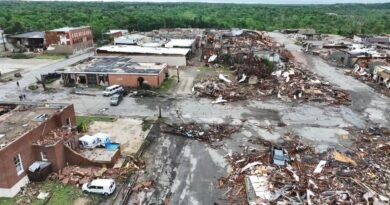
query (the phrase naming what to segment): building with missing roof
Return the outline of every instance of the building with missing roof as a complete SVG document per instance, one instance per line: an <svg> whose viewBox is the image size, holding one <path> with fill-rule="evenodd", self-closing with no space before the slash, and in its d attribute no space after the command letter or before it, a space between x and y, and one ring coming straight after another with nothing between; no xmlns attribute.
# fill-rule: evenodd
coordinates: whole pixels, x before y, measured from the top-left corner
<svg viewBox="0 0 390 205"><path fill-rule="evenodd" d="M67 27L56 29L50 31L46 31L44 36L48 54L49 53L73 54L78 51L88 49L93 47L93 36L91 28L88 26L83 26L81 27Z"/></svg>
<svg viewBox="0 0 390 205"><path fill-rule="evenodd" d="M134 62L132 58L125 56L95 56L66 68L61 72L63 82L65 86L85 85L88 86L106 86L118 84L127 87L138 87L144 84L146 84L156 88L160 86L165 79L168 72L166 63L140 63Z"/></svg>

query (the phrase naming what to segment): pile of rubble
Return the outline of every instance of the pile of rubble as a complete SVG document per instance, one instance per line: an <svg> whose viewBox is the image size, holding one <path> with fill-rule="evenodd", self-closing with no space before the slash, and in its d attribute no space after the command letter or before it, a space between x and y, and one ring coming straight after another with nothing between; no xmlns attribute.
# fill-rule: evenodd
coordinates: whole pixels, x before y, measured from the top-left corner
<svg viewBox="0 0 390 205"><path fill-rule="evenodd" d="M210 143L210 144L214 142L219 142L226 138L230 137L233 134L239 131L242 128L239 126L234 126L226 124L222 124L202 125L194 123L190 123L186 124L177 125L163 124L161 127L161 132L182 136L202 141Z"/></svg>
<svg viewBox="0 0 390 205"><path fill-rule="evenodd" d="M56 129L51 131L43 138L36 142L37 145L52 145L56 143L61 140L67 141L66 140L71 138L77 136L77 131L73 131L68 129L58 128Z"/></svg>
<svg viewBox="0 0 390 205"><path fill-rule="evenodd" d="M145 164L143 161L133 158L129 158L128 162L123 167L117 168L109 168L89 167L69 166L65 167L58 173L53 173L47 177L51 180L56 180L60 181L65 185L70 184L76 186L81 186L85 183L89 182L96 178L116 178L117 181L122 181L126 180L130 172L140 170L145 168Z"/></svg>
<svg viewBox="0 0 390 205"><path fill-rule="evenodd" d="M302 66L291 63L286 63L283 68L272 73L272 74L278 81L277 90L277 95L281 100L286 101L291 101L295 100L304 101L310 101L325 102L329 104L351 104L351 99L349 95L346 91L335 88L327 82L322 81L321 79L317 77L310 71L301 67Z"/></svg>
<svg viewBox="0 0 390 205"><path fill-rule="evenodd" d="M277 155L276 148L261 151L245 149L243 153L228 154L227 159L232 169L228 176L219 179L217 186L226 189L225 195L231 204L242 204L242 201L247 200L249 204L365 204L386 205L390 200L390 172L388 168L390 164L390 157L387 153L390 149L390 130L379 129L380 135L370 133L366 130L362 132L356 132L356 141L349 152L343 153L330 148L327 153L318 153L311 147L301 143L298 136L287 135L280 146L283 151L284 155ZM263 140L264 145L272 147L273 143Z"/></svg>
<svg viewBox="0 0 390 205"><path fill-rule="evenodd" d="M241 32L235 32L236 35L230 36L228 38L218 37L218 33L208 33L203 53L203 59L207 59L207 65L212 64L221 64L230 67L237 79L233 80L221 74L218 77L195 83L193 90L197 96L215 99L214 103L222 103L269 96L275 96L284 101L290 101L306 102L311 101L324 102L328 104L350 104L351 100L347 92L335 88L328 83L323 81L312 72L301 65L295 63L293 55L287 50L280 47L275 47L272 40L262 33L258 33L251 31L245 31Z"/></svg>
<svg viewBox="0 0 390 205"><path fill-rule="evenodd" d="M360 62L360 65L356 64L353 70L345 72L345 74L349 75L367 84L368 84L378 90L385 95L390 97L390 71L386 70L379 66L375 69L369 69L368 62ZM383 66L386 68L390 67L387 65L388 66Z"/></svg>
<svg viewBox="0 0 390 205"><path fill-rule="evenodd" d="M197 96L215 99L214 103L221 103L256 98L260 98L268 96L276 96L281 100L289 102L293 101L306 102L310 101L321 102L325 102L329 104L350 104L351 100L349 95L346 91L334 88L327 82L322 81L309 71L301 68L292 64L286 64L285 68L273 72L271 77L266 79L262 79L256 76L247 76L244 72L239 79L235 81L230 79L223 75L220 75L219 78L215 78L200 82L195 83L193 90Z"/></svg>

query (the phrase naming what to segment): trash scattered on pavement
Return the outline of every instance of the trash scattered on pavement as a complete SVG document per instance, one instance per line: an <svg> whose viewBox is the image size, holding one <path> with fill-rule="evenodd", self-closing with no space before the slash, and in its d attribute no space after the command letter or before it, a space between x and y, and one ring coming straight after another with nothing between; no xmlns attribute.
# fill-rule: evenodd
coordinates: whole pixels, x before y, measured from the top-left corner
<svg viewBox="0 0 390 205"><path fill-rule="evenodd" d="M213 145L213 142L219 142L237 132L241 129L241 126L236 126L225 124L218 124L206 125L202 126L201 124L191 123L178 125L174 124L168 124L166 123L161 126L161 132L166 133L183 136L186 137L209 143L211 145Z"/></svg>

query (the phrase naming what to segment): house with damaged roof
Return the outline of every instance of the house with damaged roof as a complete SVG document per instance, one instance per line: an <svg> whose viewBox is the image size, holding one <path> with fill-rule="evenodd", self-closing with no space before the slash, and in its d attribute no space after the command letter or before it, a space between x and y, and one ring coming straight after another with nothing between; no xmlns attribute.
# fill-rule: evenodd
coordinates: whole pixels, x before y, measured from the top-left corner
<svg viewBox="0 0 390 205"><path fill-rule="evenodd" d="M13 197L30 181L43 181L52 172L58 172L68 165L89 166L100 167L104 166L109 167L113 166L120 156L120 150L115 150L99 149L87 150L81 149L79 145L79 140L82 135L75 130L76 120L74 108L72 104L34 103L20 103L0 102L0 157L1 161L0 166L0 197Z"/></svg>

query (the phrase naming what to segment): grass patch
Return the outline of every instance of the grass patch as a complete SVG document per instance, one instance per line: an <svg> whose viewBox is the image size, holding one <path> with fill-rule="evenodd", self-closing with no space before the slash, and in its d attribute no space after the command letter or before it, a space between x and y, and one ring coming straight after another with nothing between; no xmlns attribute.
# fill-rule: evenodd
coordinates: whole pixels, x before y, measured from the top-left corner
<svg viewBox="0 0 390 205"><path fill-rule="evenodd" d="M70 185L65 186L61 183L47 180L47 181L40 183L35 183L28 186L35 186L36 191L37 190L46 192L50 192L51 196L50 198L43 200L37 199L36 196L29 197L26 195L18 195L13 198L0 198L0 205L10 205L17 204L18 201L25 201L30 199L30 205L72 205L75 200L80 197L84 197L89 199L91 204L97 204L102 201L104 197L99 195L88 195L83 193L81 189Z"/></svg>
<svg viewBox="0 0 390 205"><path fill-rule="evenodd" d="M171 88L173 84L174 80L173 78L167 78L169 79L165 79L165 80L159 88L158 90L161 92L168 92Z"/></svg>
<svg viewBox="0 0 390 205"><path fill-rule="evenodd" d="M0 198L0 205L11 205L16 204L17 199L16 198L18 197L13 197L15 198Z"/></svg>
<svg viewBox="0 0 390 205"><path fill-rule="evenodd" d="M195 80L198 81L207 80L214 77L218 77L219 74L222 74L228 76L228 77L233 79L234 77L232 71L227 67L223 66L215 68L213 67L206 67L205 66L197 68L198 73Z"/></svg>
<svg viewBox="0 0 390 205"><path fill-rule="evenodd" d="M92 122L97 121L112 122L116 121L116 119L115 117L105 116L76 116L76 123L78 130L82 132L86 132L88 128L88 127Z"/></svg>
<svg viewBox="0 0 390 205"><path fill-rule="evenodd" d="M67 56L63 54L40 54L42 55L37 55L33 57L36 59L42 59L57 60L63 59Z"/></svg>

